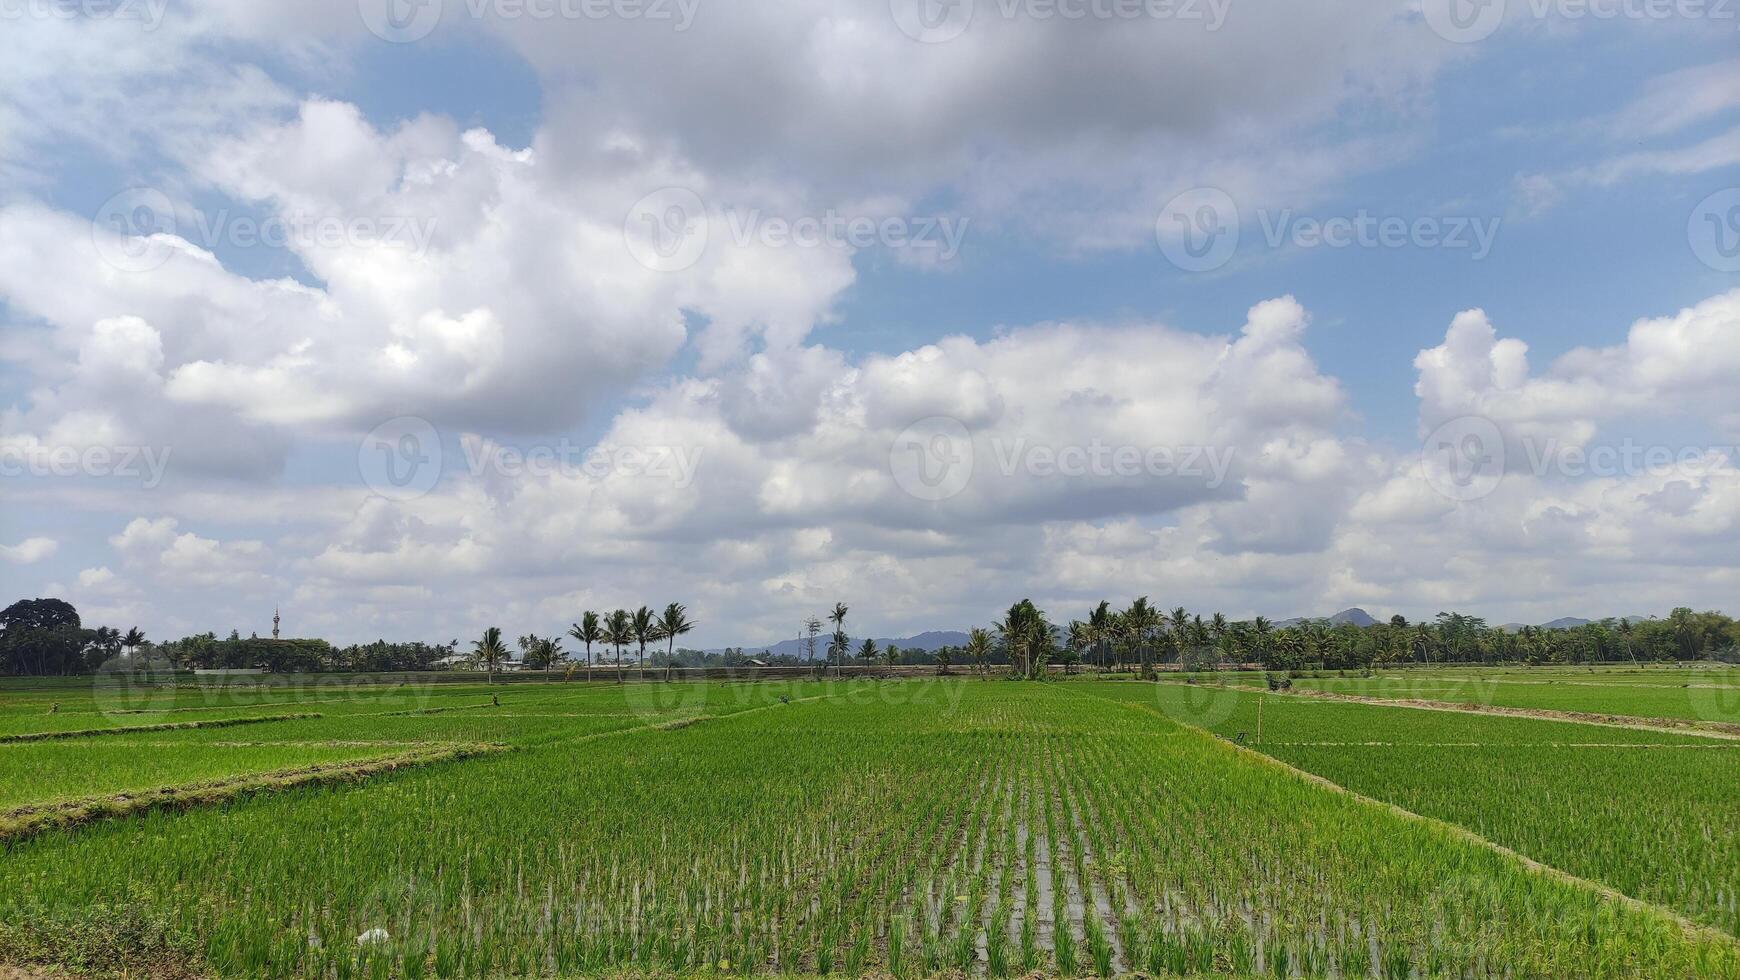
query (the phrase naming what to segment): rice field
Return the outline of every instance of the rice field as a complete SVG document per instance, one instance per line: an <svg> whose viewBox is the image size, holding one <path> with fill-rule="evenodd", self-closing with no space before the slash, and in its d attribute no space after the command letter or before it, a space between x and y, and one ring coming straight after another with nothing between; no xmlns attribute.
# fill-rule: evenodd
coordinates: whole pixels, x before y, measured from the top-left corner
<svg viewBox="0 0 1740 980"><path fill-rule="evenodd" d="M1370 677L1308 676L1293 680L1295 688L1394 700L1431 700L1456 704L1471 703L1523 709L1535 709L1740 724L1740 668L1721 664L1695 667L1567 668L1480 671L1467 669L1380 671Z"/></svg>
<svg viewBox="0 0 1740 980"><path fill-rule="evenodd" d="M1740 793L1740 740L1535 719L1444 712L1160 684L1156 691L1161 711L1235 739L1241 735L1253 748L1362 794L1460 825L1536 860L1681 912L1696 920L1740 937ZM1139 694L1128 685L1103 685L1122 698ZM1256 713L1260 701L1263 719L1259 742Z"/></svg>
<svg viewBox="0 0 1740 980"><path fill-rule="evenodd" d="M1677 778L1699 778L1708 792L1677 796L1716 826L1733 808L1718 795L1732 752L1699 750L1689 735L1266 697L1263 745L1234 745L1259 697L1129 681L1028 683L960 677L909 681L461 686L306 698L312 718L0 744L0 773L27 773L65 761L60 781L9 789L6 806L295 766L457 746L488 747L484 754L47 830L0 847L0 960L114 973L175 967L197 975L252 977L861 974L913 976L1718 977L1740 976L1740 949L1716 899L1652 885L1674 861L1699 882L1729 874L1732 838L1711 837L1698 852L1690 820L1672 823ZM1528 851L1529 810L1537 789L1592 792L1591 774L1561 764L1574 754L1676 763L1636 792L1663 794L1639 825L1660 846L1613 849L1580 872ZM1455 809L1430 780L1401 778L1453 742L1499 742L1487 810ZM1357 798L1281 764L1328 768L1305 744L1398 742L1418 754L1391 765L1363 755L1332 779L1356 791L1462 825L1463 831ZM115 719L67 690L50 716L39 692L0 696L0 717L17 733L80 711ZM1628 866L1637 877L1601 877L1622 894L1542 870L1467 835L1470 829L1576 875ZM1567 837L1613 819L1625 802L1585 800ZM1529 783L1527 753L1544 750L1558 782ZM1471 755L1453 777L1467 790L1487 756ZM180 703L145 717L202 713L206 704ZM275 699L257 694L246 710L282 712ZM1274 740L1284 730L1302 754L1288 757Z"/></svg>

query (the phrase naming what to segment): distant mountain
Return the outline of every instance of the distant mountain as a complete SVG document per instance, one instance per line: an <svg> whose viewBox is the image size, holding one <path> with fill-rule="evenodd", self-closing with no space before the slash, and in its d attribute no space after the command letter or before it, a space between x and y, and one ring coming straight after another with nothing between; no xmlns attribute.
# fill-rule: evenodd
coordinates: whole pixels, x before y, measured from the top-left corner
<svg viewBox="0 0 1740 980"><path fill-rule="evenodd" d="M924 632L912 637L898 638L876 638L875 643L880 649L892 644L903 650L921 650L929 653L945 646L961 646L967 642L967 634L960 631L938 630ZM773 655L803 656L806 648L806 639L796 638L760 645L743 645L742 649L747 655L766 651ZM828 641L828 633L817 636L817 656L822 656ZM704 650L707 653L723 653L725 648ZM854 650L863 641L858 638L854 638Z"/></svg>
<svg viewBox="0 0 1740 980"><path fill-rule="evenodd" d="M1359 627L1364 627L1376 624L1378 621L1362 608L1356 607L1350 607L1327 617L1327 621L1333 625L1340 625L1348 622ZM1281 622L1275 625L1282 627L1295 626L1319 617L1299 617Z"/></svg>
<svg viewBox="0 0 1740 980"><path fill-rule="evenodd" d="M1594 620L1575 617L1562 617L1545 623L1538 624L1538 628L1555 630L1566 629L1573 629L1601 620ZM1526 624L1513 622L1504 624L1500 627L1503 631L1513 633L1522 629ZM1628 620L1633 623L1643 622L1655 617L1636 615L1620 617L1614 617L1616 621L1622 619Z"/></svg>

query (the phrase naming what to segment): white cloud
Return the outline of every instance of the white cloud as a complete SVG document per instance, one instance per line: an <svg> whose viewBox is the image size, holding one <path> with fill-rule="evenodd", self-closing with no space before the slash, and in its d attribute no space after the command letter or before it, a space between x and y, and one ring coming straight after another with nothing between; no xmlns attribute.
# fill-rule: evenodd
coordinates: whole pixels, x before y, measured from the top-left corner
<svg viewBox="0 0 1740 980"><path fill-rule="evenodd" d="M180 530L180 521L170 517L150 518L140 517L132 520L108 541L129 568L149 577L155 585L197 590L219 586L246 593L259 591L272 583L273 557L261 541L246 539L219 540Z"/></svg>
<svg viewBox="0 0 1740 980"><path fill-rule="evenodd" d="M10 563L23 565L32 564L52 556L58 549L58 543L55 539L39 536L27 538L15 545L0 545L0 559Z"/></svg>
<svg viewBox="0 0 1740 980"><path fill-rule="evenodd" d="M1740 409L1740 394L1730 382L1740 364L1740 290L1717 295L1669 316L1639 320L1631 326L1623 344L1599 348L1577 348L1560 357L1541 375L1531 373L1525 342L1512 338L1500 339L1483 311L1471 310L1455 317L1442 345L1422 352L1417 359L1422 433L1447 420L1464 415L1486 416L1511 432L1580 445L1592 438L1600 421L1612 418L1694 416L1717 421L1732 439L1740 434L1733 426Z"/></svg>
<svg viewBox="0 0 1740 980"><path fill-rule="evenodd" d="M461 132L448 121L424 116L387 133L376 131L348 104L313 101L293 121L258 125L212 149L201 174L216 187L275 216L293 231L290 247L321 285L245 278L226 269L205 248L163 248L148 275L116 270L101 259L119 240L73 216L28 204L0 209L0 292L15 309L50 325L55 345L79 352L59 387L42 391L20 423L41 438L73 409L107 418L130 439L161 442L198 425L213 444L255 443L240 459L274 465L287 433L366 429L411 407L434 421L510 430L546 430L572 424L586 408L667 361L686 340L685 314L709 323L709 351L729 359L746 337L763 332L779 347L799 341L852 279L849 255L837 249L777 248L715 240L696 269L671 274L641 266L624 245L624 217L667 161L623 155L586 179L547 172L535 150L509 150L481 131ZM225 238L224 213L176 216L180 236ZM340 219L348 230L331 242L301 236Z"/></svg>

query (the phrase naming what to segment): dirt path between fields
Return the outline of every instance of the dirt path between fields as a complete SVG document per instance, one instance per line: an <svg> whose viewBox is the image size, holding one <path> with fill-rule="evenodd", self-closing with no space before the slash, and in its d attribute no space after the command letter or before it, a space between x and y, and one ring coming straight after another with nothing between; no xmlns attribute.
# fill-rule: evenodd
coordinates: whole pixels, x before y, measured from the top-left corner
<svg viewBox="0 0 1740 980"><path fill-rule="evenodd" d="M318 712L190 721L133 726L10 734L0 735L0 744L83 738L205 728L218 728L274 722L303 720L323 717Z"/></svg>
<svg viewBox="0 0 1740 980"><path fill-rule="evenodd" d="M1458 713L1486 714L1585 724L1644 731L1664 732L1727 740L1740 740L1740 724L1721 722L1515 707L1418 699L1391 699L1299 688L1283 691L1273 691L1249 685L1227 685L1228 690L1274 695Z"/></svg>
<svg viewBox="0 0 1740 980"><path fill-rule="evenodd" d="M27 805L0 812L0 849L47 830L71 828L100 820L127 816L152 810L181 810L213 805L255 793L280 791L309 785L358 781L389 771L503 751L505 747L493 745L468 745L410 752L354 761L318 764L301 767L51 803Z"/></svg>

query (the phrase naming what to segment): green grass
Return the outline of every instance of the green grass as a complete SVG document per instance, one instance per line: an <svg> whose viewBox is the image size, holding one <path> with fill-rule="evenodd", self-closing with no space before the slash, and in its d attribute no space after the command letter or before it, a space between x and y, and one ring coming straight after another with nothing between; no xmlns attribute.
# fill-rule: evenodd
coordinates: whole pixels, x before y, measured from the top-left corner
<svg viewBox="0 0 1740 980"><path fill-rule="evenodd" d="M228 732L439 741L487 729L515 751L337 785L248 797L222 807L101 822L24 841L0 859L0 955L56 959L43 937L86 928L95 909L118 921L151 923L140 958L180 949L223 976L460 976L632 972L985 974L1130 972L1295 975L1734 976L1740 969L1736 945L1529 870L1493 850L1297 777L1209 735L1169 722L1146 685L915 681L777 685L518 687L497 692L503 704L412 716L361 711ZM176 732L176 745L217 747L220 732ZM126 942L100 946L107 963L127 960ZM389 938L358 945L372 928ZM442 703L464 707L475 690Z"/></svg>
<svg viewBox="0 0 1740 980"><path fill-rule="evenodd" d="M1150 695L1166 714L1234 739L1242 732L1251 747L1365 795L1463 826L1541 862L1675 910L1731 934L1740 935L1740 780L1740 741L1533 719L1463 714L1176 685L1104 684L1084 686L1109 696L1145 702ZM1263 740L1256 742L1256 707L1263 704Z"/></svg>
<svg viewBox="0 0 1740 980"><path fill-rule="evenodd" d="M1694 668L1564 668L1549 670L1514 671L1447 668L1436 670L1378 671L1371 677L1304 677L1293 681L1297 688L1390 699L1419 699L1523 708L1675 719L1702 722L1740 723L1740 667L1707 666Z"/></svg>
<svg viewBox="0 0 1740 980"><path fill-rule="evenodd" d="M37 742L0 747L0 811L84 797L134 791L245 774L372 757L389 753L390 747L299 745L237 746L168 742L117 742L110 740Z"/></svg>

